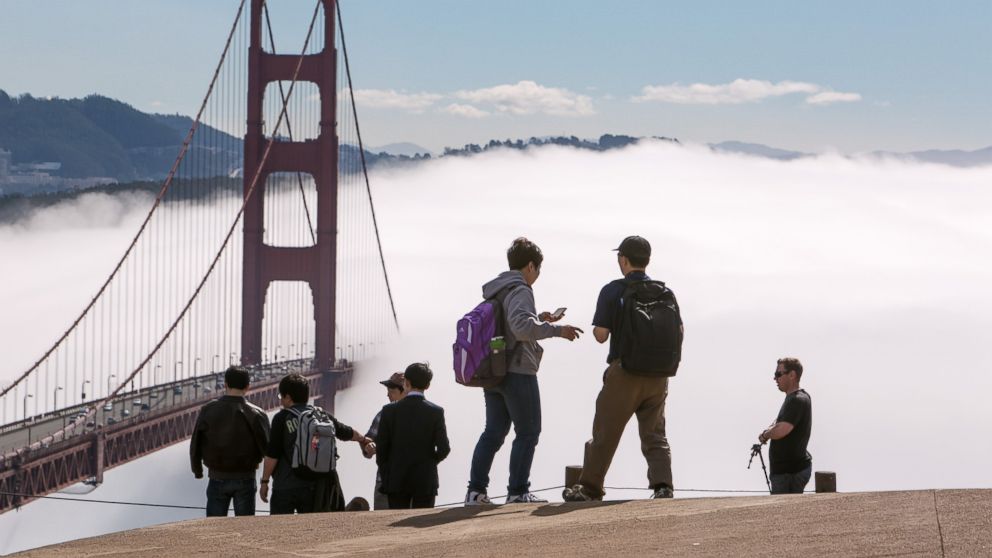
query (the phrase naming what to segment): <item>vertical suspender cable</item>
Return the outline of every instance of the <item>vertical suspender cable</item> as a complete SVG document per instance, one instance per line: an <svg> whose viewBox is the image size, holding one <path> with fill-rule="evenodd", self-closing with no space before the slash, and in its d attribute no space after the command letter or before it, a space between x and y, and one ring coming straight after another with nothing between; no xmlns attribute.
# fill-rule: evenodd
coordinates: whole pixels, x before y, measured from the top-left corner
<svg viewBox="0 0 992 558"><path fill-rule="evenodd" d="M352 111L358 144L361 164L370 206L371 214L376 237L376 241L383 273L395 326L399 331L399 325L383 254L380 236L368 176L367 166L364 153L364 147L361 136L354 96L353 87L340 8L340 2L334 2L337 13L338 24L345 63L345 69L347 76Z"/></svg>

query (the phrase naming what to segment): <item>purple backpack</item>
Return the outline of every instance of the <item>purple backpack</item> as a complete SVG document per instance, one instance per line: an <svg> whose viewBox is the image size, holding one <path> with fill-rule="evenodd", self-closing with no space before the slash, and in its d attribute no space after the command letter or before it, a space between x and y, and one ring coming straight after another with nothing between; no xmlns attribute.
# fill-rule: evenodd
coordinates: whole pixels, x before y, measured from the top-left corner
<svg viewBox="0 0 992 558"><path fill-rule="evenodd" d="M487 388L499 385L506 375L507 353L512 349L504 336L505 326L503 307L503 300L512 287L502 291L495 297L482 302L458 321L456 339L453 345L453 361L456 382L466 386Z"/></svg>

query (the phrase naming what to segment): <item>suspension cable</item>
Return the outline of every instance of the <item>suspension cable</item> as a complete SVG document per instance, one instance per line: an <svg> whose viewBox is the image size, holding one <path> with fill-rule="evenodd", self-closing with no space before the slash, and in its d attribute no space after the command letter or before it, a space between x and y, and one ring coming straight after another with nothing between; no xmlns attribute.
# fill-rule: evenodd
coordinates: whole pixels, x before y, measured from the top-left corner
<svg viewBox="0 0 992 558"><path fill-rule="evenodd" d="M286 99L282 104L282 109L278 120L273 128L272 136L268 142L259 165L256 170L244 199L219 249L197 287L183 308L170 327L152 350L124 380L109 394L99 404L105 404L117 396L123 387L140 372L145 365L155 356L186 315L211 275L221 257L224 253L243 215L249 200L255 191L260 177L277 137L277 133L286 117L288 109L288 100L292 96L313 31L319 10L323 0L316 0L315 7L301 55L299 56ZM94 414L98 406L94 406L89 409L84 417L77 419L72 426Z"/></svg>
<svg viewBox="0 0 992 558"><path fill-rule="evenodd" d="M125 262L133 251L155 212L161 204L173 181L174 177L187 153L218 78L221 69L229 51L236 28L242 16L245 0L240 1L236 17L229 32L220 60L215 69L206 94L201 104L197 114L184 140L180 151L167 176L152 206L131 242L111 273L85 308L65 332L39 360L11 384L0 391L0 398L3 397L40 366L70 335L93 307L122 268Z"/></svg>
<svg viewBox="0 0 992 558"><path fill-rule="evenodd" d="M373 201L370 186L364 148L359 125L351 75L349 59L347 51L339 1L334 1L335 5L344 59L352 110L359 150L361 164L368 196L373 224L375 231L377 246L391 309L397 331L399 331L399 323L384 258L380 235Z"/></svg>

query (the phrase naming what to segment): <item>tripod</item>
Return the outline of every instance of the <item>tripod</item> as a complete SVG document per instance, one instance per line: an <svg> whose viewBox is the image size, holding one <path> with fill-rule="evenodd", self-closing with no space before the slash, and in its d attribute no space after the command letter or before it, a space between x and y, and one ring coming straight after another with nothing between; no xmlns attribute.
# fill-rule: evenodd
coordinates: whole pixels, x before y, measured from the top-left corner
<svg viewBox="0 0 992 558"><path fill-rule="evenodd" d="M758 456L761 464L769 491L771 494L771 487L767 471L761 450L762 448L761 444L754 444L751 449L751 455L748 464L747 468L750 469L754 457Z"/></svg>

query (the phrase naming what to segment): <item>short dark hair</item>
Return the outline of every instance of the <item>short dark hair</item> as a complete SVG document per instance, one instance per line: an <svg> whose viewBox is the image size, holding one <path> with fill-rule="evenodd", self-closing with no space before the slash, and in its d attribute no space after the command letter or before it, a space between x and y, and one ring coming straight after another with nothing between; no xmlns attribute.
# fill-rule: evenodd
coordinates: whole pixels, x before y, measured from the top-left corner
<svg viewBox="0 0 992 558"><path fill-rule="evenodd" d="M295 404L306 404L309 400L309 385L306 379L302 375L296 374L290 374L281 379L279 386L279 396L288 395Z"/></svg>
<svg viewBox="0 0 992 558"><path fill-rule="evenodd" d="M247 369L237 366L231 366L226 371L224 377L225 385L229 388L241 390L247 389L250 383L250 374Z"/></svg>
<svg viewBox="0 0 992 558"><path fill-rule="evenodd" d="M646 268L650 262L650 257L632 256L626 256L631 264L634 268Z"/></svg>
<svg viewBox="0 0 992 558"><path fill-rule="evenodd" d="M786 372L795 371L797 375L797 378L801 378L803 371L803 366L798 358L790 357L785 357L778 359L777 363L781 365L785 368Z"/></svg>
<svg viewBox="0 0 992 558"><path fill-rule="evenodd" d="M507 252L508 265L511 270L521 270L531 262L539 269L543 262L543 253L537 245L525 237L519 237L513 241Z"/></svg>
<svg viewBox="0 0 992 558"><path fill-rule="evenodd" d="M413 363L407 367L404 373L404 377L409 381L412 388L420 390L427 389L431 382L433 375L432 371L427 363Z"/></svg>

